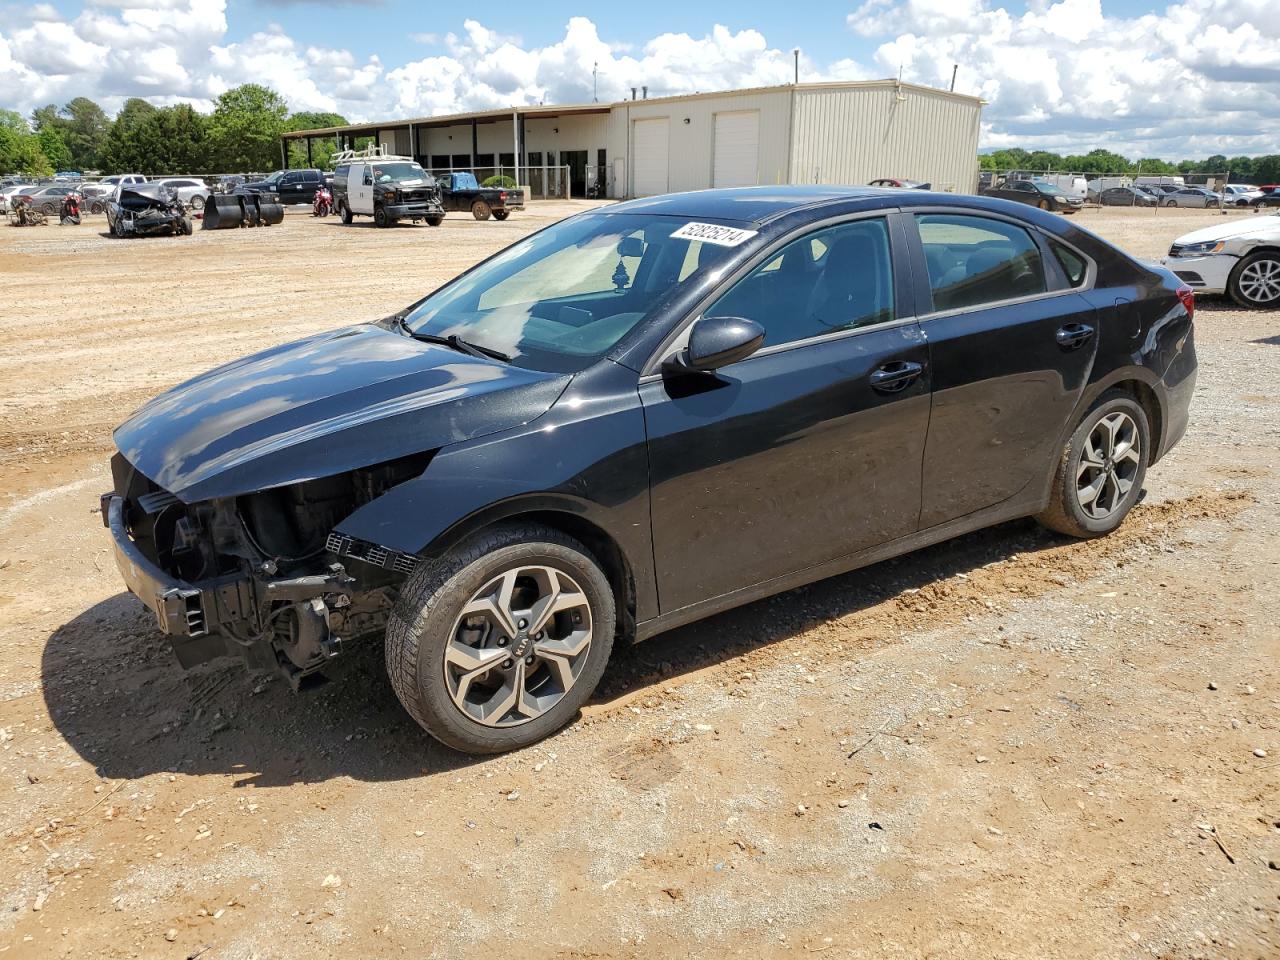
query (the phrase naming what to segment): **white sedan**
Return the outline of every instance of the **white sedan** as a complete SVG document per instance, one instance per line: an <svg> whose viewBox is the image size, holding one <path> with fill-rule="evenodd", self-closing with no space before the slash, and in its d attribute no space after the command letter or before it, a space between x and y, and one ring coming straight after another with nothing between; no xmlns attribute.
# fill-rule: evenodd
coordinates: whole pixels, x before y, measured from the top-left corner
<svg viewBox="0 0 1280 960"><path fill-rule="evenodd" d="M1220 294L1227 293L1241 306L1280 308L1280 213L1224 222L1179 237L1172 245L1168 255L1161 262L1197 292Z"/></svg>

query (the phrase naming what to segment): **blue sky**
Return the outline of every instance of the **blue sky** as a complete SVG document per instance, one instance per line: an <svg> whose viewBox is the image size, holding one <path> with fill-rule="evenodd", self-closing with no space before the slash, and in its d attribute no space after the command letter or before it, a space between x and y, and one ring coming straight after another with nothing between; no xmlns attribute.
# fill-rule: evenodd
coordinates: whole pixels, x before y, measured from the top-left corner
<svg viewBox="0 0 1280 960"><path fill-rule="evenodd" d="M241 82L261 82L283 93L292 109L334 111L354 120L390 119L541 102L560 103L590 99L592 62L600 62L600 99L622 98L631 85L648 84L653 95L789 83L793 46L802 48L802 80L854 80L902 75L908 81L944 87L959 62L958 91L984 97L982 146L1028 146L1075 153L1102 146L1137 157L1280 152L1274 105L1280 101L1280 3L1275 0L1031 0L815 0L698 4L677 0L585 4L555 0L430 6L398 0L89 0L81 3L0 0L0 106L26 113L36 106L88 95L112 112L133 95L161 104L185 102L207 111L220 93Z"/></svg>

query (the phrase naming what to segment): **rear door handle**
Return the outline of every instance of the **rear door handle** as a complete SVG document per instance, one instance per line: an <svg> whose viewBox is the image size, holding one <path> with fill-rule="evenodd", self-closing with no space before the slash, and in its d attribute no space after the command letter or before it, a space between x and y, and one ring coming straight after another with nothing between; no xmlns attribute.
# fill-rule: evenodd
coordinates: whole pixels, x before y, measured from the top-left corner
<svg viewBox="0 0 1280 960"><path fill-rule="evenodd" d="M1059 345L1068 349L1074 349L1083 345L1093 336L1094 330L1091 326L1079 323L1072 323L1059 328L1056 333L1056 340Z"/></svg>
<svg viewBox="0 0 1280 960"><path fill-rule="evenodd" d="M901 391L920 376L923 370L923 365L919 363L906 361L892 361L877 368L870 376L870 383L873 389L883 393L896 393Z"/></svg>

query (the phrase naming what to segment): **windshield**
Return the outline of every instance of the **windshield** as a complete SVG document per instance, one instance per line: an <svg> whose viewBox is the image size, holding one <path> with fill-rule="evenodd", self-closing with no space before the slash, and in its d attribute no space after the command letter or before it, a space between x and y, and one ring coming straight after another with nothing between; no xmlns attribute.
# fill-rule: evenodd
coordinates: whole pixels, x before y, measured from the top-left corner
<svg viewBox="0 0 1280 960"><path fill-rule="evenodd" d="M373 166L373 177L375 183L384 183L423 180L427 177L422 167L416 162L401 162L397 163L383 163Z"/></svg>
<svg viewBox="0 0 1280 960"><path fill-rule="evenodd" d="M284 175L284 171L277 171L266 176L262 182L267 183L277 183Z"/></svg>
<svg viewBox="0 0 1280 960"><path fill-rule="evenodd" d="M1065 192L1057 186L1053 184L1041 181L1034 181L1040 192L1051 195L1065 195Z"/></svg>
<svg viewBox="0 0 1280 960"><path fill-rule="evenodd" d="M672 235L688 223L684 218L637 214L595 215L573 217L519 242L417 304L405 317L405 326L414 333L443 337L454 335L479 346L509 355L517 365L553 372L577 372L597 360L683 286L726 263L734 248Z"/></svg>

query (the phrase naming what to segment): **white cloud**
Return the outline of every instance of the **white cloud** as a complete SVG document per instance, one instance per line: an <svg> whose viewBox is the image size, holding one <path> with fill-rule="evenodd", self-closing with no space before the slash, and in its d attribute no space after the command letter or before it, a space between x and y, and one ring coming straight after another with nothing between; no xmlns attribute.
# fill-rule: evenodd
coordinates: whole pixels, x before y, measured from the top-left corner
<svg viewBox="0 0 1280 960"><path fill-rule="evenodd" d="M846 18L852 32L883 41L873 55L878 72L934 85L949 84L953 64L960 64L958 90L980 94L990 102L984 113L983 144L989 146L1039 146L1071 153L1102 146L1130 154L1175 157L1280 151L1274 128L1275 104L1280 94L1280 4L1272 0L1189 0L1138 18L1107 17L1099 0L1036 1L1019 17L984 0L867 0Z"/></svg>
<svg viewBox="0 0 1280 960"><path fill-rule="evenodd" d="M760 31L713 26L705 36L662 32L640 46L604 39L588 17L570 18L560 39L540 48L469 18L456 33L411 35L440 52L395 65L356 56L346 49L303 45L275 26L239 42L228 42L226 0L91 0L72 18L46 3L4 8L0 23L0 106L21 110L86 94L113 111L132 95L161 104L189 102L206 111L219 94L240 82L262 82L282 92L294 110L334 110L356 120L425 115L542 102L590 101L596 67L600 101L626 98L632 86L648 85L650 96L784 83L792 78L792 52L770 46ZM987 146L1030 145L1075 152L1103 146L1128 152L1178 157L1215 152L1276 152L1273 110L1280 88L1280 4L1273 0L1182 0L1155 14L1130 19L1107 16L1099 0L1030 0L1026 13L1015 15L987 0L864 0L846 19L851 32L875 42L872 57L822 64L801 58L804 79L863 79L892 76L938 86L949 84L953 64L960 63L958 89L986 97L982 142Z"/></svg>

